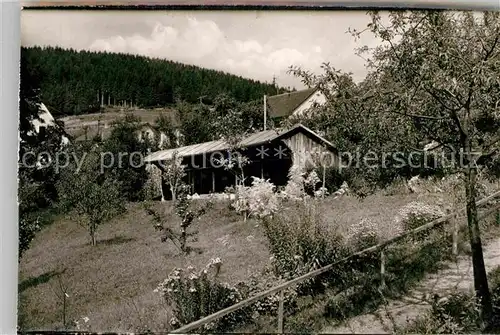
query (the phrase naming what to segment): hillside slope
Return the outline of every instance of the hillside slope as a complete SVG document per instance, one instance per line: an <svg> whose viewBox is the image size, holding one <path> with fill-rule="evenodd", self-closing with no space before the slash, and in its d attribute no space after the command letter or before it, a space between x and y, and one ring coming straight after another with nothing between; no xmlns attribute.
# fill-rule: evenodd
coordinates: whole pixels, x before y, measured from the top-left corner
<svg viewBox="0 0 500 335"><path fill-rule="evenodd" d="M57 114L72 115L89 113L98 110L100 101L107 105L131 105L141 107L163 106L171 104L177 99L193 103L204 99L208 101L224 91L242 103L261 98L265 94L271 95L284 92L284 88L279 88L272 84L261 82L222 72L160 59L154 59L135 55L69 50L51 47L22 47L21 56L27 60L28 67L32 75L40 80L42 97L47 106Z"/></svg>

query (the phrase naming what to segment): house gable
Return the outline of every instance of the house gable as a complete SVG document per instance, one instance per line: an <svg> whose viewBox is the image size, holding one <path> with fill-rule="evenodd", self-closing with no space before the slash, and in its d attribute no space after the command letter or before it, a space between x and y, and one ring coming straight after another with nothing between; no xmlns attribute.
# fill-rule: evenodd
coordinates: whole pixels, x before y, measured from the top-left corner
<svg viewBox="0 0 500 335"><path fill-rule="evenodd" d="M277 95L268 97L267 102L269 109L268 115L269 115L271 119L278 121L289 117L293 115L301 115L309 109L315 103L322 104L326 102L326 98L322 92L315 88L310 88L304 90Z"/></svg>
<svg viewBox="0 0 500 335"><path fill-rule="evenodd" d="M323 105L326 101L326 96L319 90L317 90L312 94L304 101L293 111L291 115L294 116L302 116L315 104Z"/></svg>

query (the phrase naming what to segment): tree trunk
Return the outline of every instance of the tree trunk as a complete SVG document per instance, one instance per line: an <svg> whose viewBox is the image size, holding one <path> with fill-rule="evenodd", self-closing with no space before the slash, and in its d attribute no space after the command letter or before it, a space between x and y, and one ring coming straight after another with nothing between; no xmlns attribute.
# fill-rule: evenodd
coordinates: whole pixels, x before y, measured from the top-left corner
<svg viewBox="0 0 500 335"><path fill-rule="evenodd" d="M323 188L322 191L322 198L326 197L325 196L325 192L326 186L325 188L326 182L326 168L323 164L323 173L322 188Z"/></svg>
<svg viewBox="0 0 500 335"><path fill-rule="evenodd" d="M90 229L91 241L92 246L96 246L96 228L94 223L93 222Z"/></svg>
<svg viewBox="0 0 500 335"><path fill-rule="evenodd" d="M175 203L176 199L176 187L174 187L171 185L170 184L170 188L172 196L172 201L174 201Z"/></svg>
<svg viewBox="0 0 500 335"><path fill-rule="evenodd" d="M187 238L186 229L183 225L183 227L181 227L181 234L180 238L181 246L181 250L184 252L186 252L186 240Z"/></svg>
<svg viewBox="0 0 500 335"><path fill-rule="evenodd" d="M163 175L160 175L160 185L161 197L161 201L164 202L165 200L163 188Z"/></svg>
<svg viewBox="0 0 500 335"><path fill-rule="evenodd" d="M476 293L476 295L480 300L482 308L483 321L489 321L492 315L492 307L491 298L488 286L487 275L485 268L478 218L477 214L476 199L476 174L477 172L475 166L471 166L473 163L470 157L470 150L467 150L468 162L465 173L466 203L468 228L472 254L472 258L474 278L474 286Z"/></svg>

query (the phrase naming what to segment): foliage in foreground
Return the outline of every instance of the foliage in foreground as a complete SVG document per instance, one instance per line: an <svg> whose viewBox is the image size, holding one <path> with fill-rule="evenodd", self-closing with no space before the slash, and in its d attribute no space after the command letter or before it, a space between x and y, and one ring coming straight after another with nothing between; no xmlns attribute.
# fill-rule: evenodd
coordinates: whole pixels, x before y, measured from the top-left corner
<svg viewBox="0 0 500 335"><path fill-rule="evenodd" d="M465 293L455 293L442 299L435 297L430 311L424 315L418 317L404 327L397 329L397 333L406 334L410 333L431 334L454 334L483 332L485 331L495 333L500 332L500 267L498 267L489 274L489 278L491 289L493 308L493 315L491 324L485 330L481 314L480 305L476 297Z"/></svg>
<svg viewBox="0 0 500 335"><path fill-rule="evenodd" d="M170 324L174 329L198 320L206 316L233 305L258 293L277 285L283 281L271 276L267 279L255 276L244 282L233 285L220 281L220 273L222 261L220 258L211 259L206 267L198 271L190 265L185 269L177 268L172 271L167 278L155 289L173 309L173 315L170 320ZM201 327L201 331L226 331L244 323L248 323L262 315L274 314L278 308L279 294L274 294L251 305L229 314ZM284 300L288 311L294 310L296 295L294 289L284 291Z"/></svg>

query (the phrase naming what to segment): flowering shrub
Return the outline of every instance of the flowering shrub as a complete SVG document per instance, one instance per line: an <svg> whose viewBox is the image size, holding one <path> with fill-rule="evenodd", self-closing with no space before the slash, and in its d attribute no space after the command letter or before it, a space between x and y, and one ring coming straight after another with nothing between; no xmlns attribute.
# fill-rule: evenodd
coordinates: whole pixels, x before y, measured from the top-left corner
<svg viewBox="0 0 500 335"><path fill-rule="evenodd" d="M304 175L305 174L297 165L292 165L289 171L288 176L288 181L283 192L284 198L292 200L299 200L303 199L306 193L305 194L304 180L305 182Z"/></svg>
<svg viewBox="0 0 500 335"><path fill-rule="evenodd" d="M194 267L189 267L185 269L176 268L169 275L154 291L161 294L168 304L172 307L174 316L170 319L170 325L176 328L194 321L228 307L244 299L239 289L226 283L221 283L217 280L222 263L219 257L211 260L207 266L200 271L196 271ZM232 313L204 326L204 330L219 330L241 322L244 317L245 311Z"/></svg>
<svg viewBox="0 0 500 335"><path fill-rule="evenodd" d="M347 232L347 240L350 246L357 250L360 250L374 245L380 242L379 237L377 231L378 231L377 227L370 219L364 218L358 223L350 226Z"/></svg>
<svg viewBox="0 0 500 335"><path fill-rule="evenodd" d="M277 197L275 193L275 185L267 180L261 179L253 176L252 186L247 189L248 193L247 198L249 213L253 216L259 218L263 218L272 215L278 211L279 207L279 202Z"/></svg>
<svg viewBox="0 0 500 335"><path fill-rule="evenodd" d="M302 200L311 196L318 198L325 197L328 193L327 188L322 186L318 188L316 187L321 183L321 179L318 176L317 172L314 170L307 172L302 171L298 166L294 165L290 169L288 175L289 179L287 184L284 189L281 193L281 197L287 199L296 201L297 200Z"/></svg>
<svg viewBox="0 0 500 335"><path fill-rule="evenodd" d="M251 187L241 185L235 186L235 199L231 206L238 212L258 218L263 218L274 214L279 208L279 201L275 191L275 186L267 180L262 179L255 177L251 177L253 178Z"/></svg>
<svg viewBox="0 0 500 335"><path fill-rule="evenodd" d="M305 189L307 193L313 193L316 191L316 187L321 181L316 172L317 171L312 170L307 176L304 181Z"/></svg>
<svg viewBox="0 0 500 335"><path fill-rule="evenodd" d="M231 204L231 207L238 213L244 215L245 220L246 220L248 215L249 210L249 206L248 199L249 201L248 192L249 187L242 185L238 185L233 188L227 190L227 192L234 192L234 200Z"/></svg>
<svg viewBox="0 0 500 335"><path fill-rule="evenodd" d="M236 285L238 287L245 297L250 297L284 283L286 280L275 277L271 275L252 275L247 282L241 282ZM252 305L250 310L252 319L256 319L261 315L276 315L276 311L278 310L280 293L276 293L263 299L259 300ZM292 287L283 291L284 299L284 306L287 311L292 312L297 306L297 293Z"/></svg>
<svg viewBox="0 0 500 335"><path fill-rule="evenodd" d="M164 172L163 173L165 180L170 187L170 189L172 196L172 200L176 200L180 188L184 187L182 180L186 175L185 168L187 166L182 164L182 157L178 156L178 153L175 151L171 158L165 161L163 165Z"/></svg>
<svg viewBox="0 0 500 335"><path fill-rule="evenodd" d="M322 198L327 196L329 193L328 194L328 189L325 187L320 187L319 189L314 192L314 197L318 198Z"/></svg>
<svg viewBox="0 0 500 335"><path fill-rule="evenodd" d="M394 219L394 225L396 229L406 231L412 230L432 221L444 215L445 214L440 207L426 204L414 201L402 207ZM426 238L433 232L429 231L424 231L414 236L413 240L421 240Z"/></svg>

